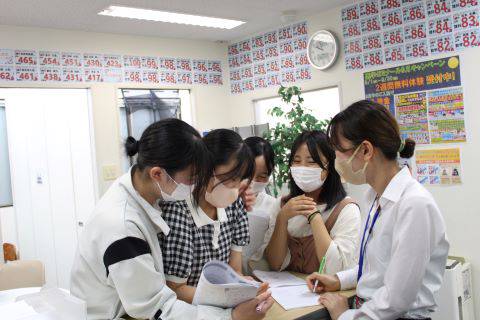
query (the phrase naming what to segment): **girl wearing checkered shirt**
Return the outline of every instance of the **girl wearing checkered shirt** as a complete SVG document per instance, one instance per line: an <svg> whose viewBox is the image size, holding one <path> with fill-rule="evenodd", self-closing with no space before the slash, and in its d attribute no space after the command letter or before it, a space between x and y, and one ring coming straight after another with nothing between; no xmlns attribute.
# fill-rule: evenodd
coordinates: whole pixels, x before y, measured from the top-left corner
<svg viewBox="0 0 480 320"><path fill-rule="evenodd" d="M179 202L166 202L162 203L163 217L169 226L171 231L168 235L161 235L160 242L162 248L167 285L174 290L179 298L191 304L203 266L211 260L219 260L227 263L240 274L242 269L242 248L250 242L249 236L248 221L244 205L239 195L242 180L251 180L253 176L255 167L253 155L248 147L237 133L226 129L218 129L210 132L203 139L210 152L213 175L207 185L195 187L202 191L197 204L193 199Z"/></svg>

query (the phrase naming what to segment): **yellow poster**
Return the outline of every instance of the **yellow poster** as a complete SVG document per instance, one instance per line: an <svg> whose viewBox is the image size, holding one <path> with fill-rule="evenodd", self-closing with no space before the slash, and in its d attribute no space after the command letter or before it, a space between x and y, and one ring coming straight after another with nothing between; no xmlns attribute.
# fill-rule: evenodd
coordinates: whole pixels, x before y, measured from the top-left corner
<svg viewBox="0 0 480 320"><path fill-rule="evenodd" d="M436 149L420 150L416 151L417 180L422 184L427 185L452 185L461 183L461 175L460 152L460 148L451 148L447 149Z"/></svg>

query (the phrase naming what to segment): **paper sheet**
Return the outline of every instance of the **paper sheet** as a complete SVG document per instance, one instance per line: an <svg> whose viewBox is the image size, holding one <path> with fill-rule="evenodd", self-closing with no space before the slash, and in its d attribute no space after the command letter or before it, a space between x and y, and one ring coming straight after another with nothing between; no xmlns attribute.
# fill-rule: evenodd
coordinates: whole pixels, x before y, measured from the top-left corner
<svg viewBox="0 0 480 320"><path fill-rule="evenodd" d="M238 275L228 264L218 261L209 261L204 267L194 296L193 301L193 305L207 305L225 308L229 308L234 307L239 304L254 298L257 294L259 283L252 281L248 281Z"/></svg>
<svg viewBox="0 0 480 320"><path fill-rule="evenodd" d="M35 310L24 301L19 302L7 304L0 306L0 314L2 315L2 319L17 320L28 318L33 316L37 316L39 314Z"/></svg>
<svg viewBox="0 0 480 320"><path fill-rule="evenodd" d="M271 288L289 286L301 286L306 285L306 281L302 279L293 275L288 272L280 272L266 271L254 270L253 273L256 277L264 282L268 282Z"/></svg>
<svg viewBox="0 0 480 320"><path fill-rule="evenodd" d="M317 294L311 292L308 288L306 284L301 286L294 286L276 287L271 289L272 297L286 310L292 309L312 306L319 305L318 300L320 296Z"/></svg>

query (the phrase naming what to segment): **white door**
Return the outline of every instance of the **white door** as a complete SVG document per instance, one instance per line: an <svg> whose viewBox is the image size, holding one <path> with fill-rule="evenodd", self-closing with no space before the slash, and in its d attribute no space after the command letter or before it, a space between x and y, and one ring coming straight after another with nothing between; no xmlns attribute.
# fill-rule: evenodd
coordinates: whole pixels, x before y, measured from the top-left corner
<svg viewBox="0 0 480 320"><path fill-rule="evenodd" d="M20 259L40 259L45 265L47 284L64 288L69 288L71 269L77 244L77 239L84 221L93 210L97 196L97 190L95 182L94 151L90 117L89 91L85 89L0 89L0 98L5 100L13 199L18 235Z"/></svg>

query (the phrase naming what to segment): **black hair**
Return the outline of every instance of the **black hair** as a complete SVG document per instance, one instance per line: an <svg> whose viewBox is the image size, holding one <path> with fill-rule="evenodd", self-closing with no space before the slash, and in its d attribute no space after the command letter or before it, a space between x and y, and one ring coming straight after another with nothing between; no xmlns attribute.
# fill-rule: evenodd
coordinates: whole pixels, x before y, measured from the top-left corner
<svg viewBox="0 0 480 320"><path fill-rule="evenodd" d="M253 178L255 167L255 163L252 153L249 148L242 139L239 134L231 130L225 129L217 129L209 132L203 139L204 142L211 155L211 170L212 174L215 167L219 165L223 165L228 163L232 159L236 160L236 164L234 168L228 172L222 175L218 179L222 182L233 179L240 178L241 180L248 179L250 182Z"/></svg>
<svg viewBox="0 0 480 320"><path fill-rule="evenodd" d="M390 160L395 160L398 154L403 158L412 158L415 148L415 140L408 138L402 143L398 124L393 115L383 106L375 102L367 100L362 100L352 104L347 108L336 115L331 121L327 130L330 141L336 149L343 152L347 151L340 145L339 140L340 135L353 143L354 148L359 146L363 141L367 140L374 146L380 149L384 156Z"/></svg>
<svg viewBox="0 0 480 320"><path fill-rule="evenodd" d="M171 177L177 172L185 169L191 165L192 167L192 180L195 185L204 185L211 175L209 163L210 159L207 148L201 138L200 134L190 125L178 119L170 118L153 123L146 128L138 141L131 136L126 139L125 146L126 152L128 156L133 157L138 153L136 160L136 169L143 171L145 168L158 167L164 168ZM195 201L198 201L200 193L198 190L194 190L193 194Z"/></svg>
<svg viewBox="0 0 480 320"><path fill-rule="evenodd" d="M339 175L335 168L335 152L328 140L328 136L323 131L317 130L313 130L311 131L305 131L296 138L291 149L289 160L289 167L291 167L296 153L300 146L305 143L313 160L323 169L328 171L328 174L324 182L317 201L322 203L326 203L326 210L332 209L335 205L346 197L346 192L343 186ZM298 187L290 172L289 174L289 186L290 192L286 200L287 201L292 198L306 193ZM320 154L327 160L326 164L322 163Z"/></svg>
<svg viewBox="0 0 480 320"><path fill-rule="evenodd" d="M263 156L265 160L268 175L270 176L274 169L274 152L272 147L270 143L266 140L260 137L253 136L244 140L246 145L249 147L253 154L254 158L261 156Z"/></svg>

